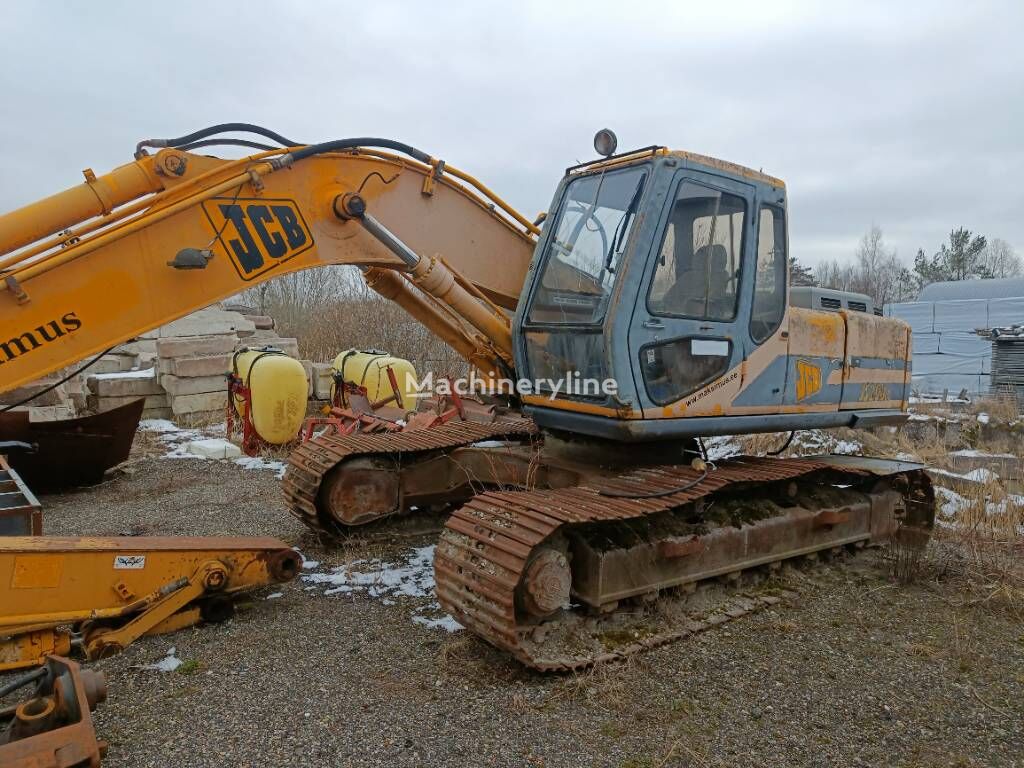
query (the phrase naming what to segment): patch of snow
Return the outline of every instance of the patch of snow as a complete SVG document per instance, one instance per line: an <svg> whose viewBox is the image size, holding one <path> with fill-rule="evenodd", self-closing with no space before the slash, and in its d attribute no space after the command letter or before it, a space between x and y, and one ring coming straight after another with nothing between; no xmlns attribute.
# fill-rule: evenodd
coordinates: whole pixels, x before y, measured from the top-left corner
<svg viewBox="0 0 1024 768"><path fill-rule="evenodd" d="M978 414L977 417L978 422L982 424L988 424L990 420L989 414L983 412Z"/></svg>
<svg viewBox="0 0 1024 768"><path fill-rule="evenodd" d="M155 367L142 370L136 370L117 372L93 374L89 377L103 380L120 379L130 379L155 378Z"/></svg>
<svg viewBox="0 0 1024 768"><path fill-rule="evenodd" d="M433 568L434 545L413 549L404 562L396 564L383 562L379 560L361 560L324 572L306 574L301 577L308 582L329 585L333 589L347 587L349 591L366 591L372 598L387 595L404 595L414 597L430 596L434 587Z"/></svg>
<svg viewBox="0 0 1024 768"><path fill-rule="evenodd" d="M836 454L851 455L859 454L862 450L862 445L856 441L838 440L832 447L832 452Z"/></svg>
<svg viewBox="0 0 1024 768"><path fill-rule="evenodd" d="M935 490L940 514L947 518L955 518L960 513L970 508L972 504L965 498L950 489L940 486L935 486Z"/></svg>
<svg viewBox="0 0 1024 768"><path fill-rule="evenodd" d="M935 474L968 481L974 483L986 483L998 481L999 477L995 472L983 468L975 469L965 473L958 473L942 469L934 468L929 470Z"/></svg>
<svg viewBox="0 0 1024 768"><path fill-rule="evenodd" d="M484 440L472 444L472 447L483 448L496 448L507 447L509 443L498 440Z"/></svg>
<svg viewBox="0 0 1024 768"><path fill-rule="evenodd" d="M202 458L219 459L235 458L241 456L241 450L234 444L222 438L208 438L189 442L185 450L189 453Z"/></svg>
<svg viewBox="0 0 1024 768"><path fill-rule="evenodd" d="M962 450L953 451L950 455L965 457L985 457L1008 458L1016 458L1012 453L990 453L973 449L960 449Z"/></svg>
<svg viewBox="0 0 1024 768"><path fill-rule="evenodd" d="M234 460L234 463L248 470L266 470L275 472L278 479L283 478L287 467L285 462L277 460L267 460L257 456L243 456Z"/></svg>
<svg viewBox="0 0 1024 768"><path fill-rule="evenodd" d="M434 586L433 562L435 551L435 544L410 550L402 561L394 563L386 562L377 559L356 561L327 571L302 574L301 579L313 587L326 586L323 595L362 593L379 600L388 606L395 603L394 597L431 598L430 602L417 608L412 617L414 622L433 628L440 628L453 633L462 627L449 616L433 617L441 613L439 604L433 598Z"/></svg>
<svg viewBox="0 0 1024 768"><path fill-rule="evenodd" d="M969 471L963 475L964 478L973 481L985 483L998 481L999 477L996 473L988 469L983 468L980 468Z"/></svg>
<svg viewBox="0 0 1024 768"><path fill-rule="evenodd" d="M162 433L172 433L181 431L181 429L171 421L164 419L144 419L139 422L138 430L143 431L148 431Z"/></svg>
<svg viewBox="0 0 1024 768"><path fill-rule="evenodd" d="M859 442L839 439L833 435L818 429L797 432L790 446L790 450L793 455L835 454L850 455L856 455L861 453L863 449Z"/></svg>
<svg viewBox="0 0 1024 768"><path fill-rule="evenodd" d="M430 618L420 615L415 615L411 618L414 622L431 628L439 628L451 633L464 629L463 625L459 624L456 620L449 615L445 615L440 618Z"/></svg>
<svg viewBox="0 0 1024 768"><path fill-rule="evenodd" d="M721 460L741 453L741 446L738 444L733 436L716 436L704 440L708 460L712 461Z"/></svg>
<svg viewBox="0 0 1024 768"><path fill-rule="evenodd" d="M168 650L166 656L159 661L153 664L143 666L144 669L154 670L161 672L172 672L178 669L183 663L181 659L176 657L176 646L171 646Z"/></svg>
<svg viewBox="0 0 1024 768"><path fill-rule="evenodd" d="M265 597L266 600L272 600L277 599L283 597L284 592L275 592L270 594Z"/></svg>

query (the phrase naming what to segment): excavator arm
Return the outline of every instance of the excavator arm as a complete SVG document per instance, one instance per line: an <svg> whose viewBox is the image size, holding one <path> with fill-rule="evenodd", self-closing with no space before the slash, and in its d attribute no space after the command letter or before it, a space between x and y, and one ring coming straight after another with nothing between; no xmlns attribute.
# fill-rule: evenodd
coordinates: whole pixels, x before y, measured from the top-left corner
<svg viewBox="0 0 1024 768"><path fill-rule="evenodd" d="M218 141L218 126L180 139L147 142L160 148L152 155L140 144L135 160L99 177L86 169L84 183L0 217L0 392L10 390L245 289L287 273L328 265L356 265L376 292L398 303L480 370L493 376L512 367L509 311L515 308L535 246L536 227L474 178L414 148L388 140L358 139L271 148L239 160L224 160L187 150Z"/></svg>

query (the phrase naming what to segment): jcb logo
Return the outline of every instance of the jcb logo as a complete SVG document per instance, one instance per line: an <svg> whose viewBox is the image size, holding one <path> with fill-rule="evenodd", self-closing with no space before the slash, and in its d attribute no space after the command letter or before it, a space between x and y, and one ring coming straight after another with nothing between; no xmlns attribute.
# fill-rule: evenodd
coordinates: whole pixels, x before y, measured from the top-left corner
<svg viewBox="0 0 1024 768"><path fill-rule="evenodd" d="M798 402L817 393L821 389L822 383L822 379L820 367L802 359L796 360L796 398Z"/></svg>
<svg viewBox="0 0 1024 768"><path fill-rule="evenodd" d="M203 202L203 209L220 241L242 279L251 280L313 246L313 238L295 202L287 199L245 198L213 198Z"/></svg>

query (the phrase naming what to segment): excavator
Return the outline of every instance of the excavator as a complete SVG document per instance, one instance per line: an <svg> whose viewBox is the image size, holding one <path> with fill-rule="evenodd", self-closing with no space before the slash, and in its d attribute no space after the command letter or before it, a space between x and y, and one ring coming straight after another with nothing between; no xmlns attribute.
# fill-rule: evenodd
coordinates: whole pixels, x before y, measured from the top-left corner
<svg viewBox="0 0 1024 768"><path fill-rule="evenodd" d="M139 141L133 161L101 176L86 169L83 183L0 217L0 392L12 389L254 285L300 269L353 264L373 290L397 304L453 348L485 384L487 406L420 428L314 437L294 449L282 483L288 507L309 527L328 538L388 525L398 517L441 506L450 512L435 549L435 582L440 605L470 631L538 670L569 670L638 652L700 630L687 606L703 584L731 585L738 597L731 616L777 601L764 581L781 562L850 551L912 530L926 537L934 516L934 495L921 465L860 456L708 458L703 438L720 435L898 424L907 418L910 375L910 330L900 321L846 308L831 313L791 306L788 285L789 241L786 188L782 180L733 163L656 145L618 153L614 133L603 129L594 140L598 159L566 168L548 212L531 221L470 175L419 149L394 140L364 137L305 144L257 125L230 122L174 138ZM218 144L255 150L241 159L222 159L206 153Z"/></svg>

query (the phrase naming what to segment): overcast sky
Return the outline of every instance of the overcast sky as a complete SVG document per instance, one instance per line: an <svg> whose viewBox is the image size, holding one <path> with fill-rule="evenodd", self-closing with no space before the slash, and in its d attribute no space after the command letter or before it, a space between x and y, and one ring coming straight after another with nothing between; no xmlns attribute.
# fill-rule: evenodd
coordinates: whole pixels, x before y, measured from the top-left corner
<svg viewBox="0 0 1024 768"><path fill-rule="evenodd" d="M876 222L902 258L910 261L919 246L931 253L958 225L1005 240L1024 253L1024 3L909 3L669 2L509 3L506 11L491 3L179 2L169 4L130 2L11 3L1 15L0 84L4 107L0 130L0 210L8 210L78 182L85 166L100 172L130 159L135 140L178 135L221 121L259 122L301 142L370 134L401 139L476 175L529 215L545 209L565 166L593 157L592 134L605 125L618 133L620 149L656 143L713 155L779 175L789 184L792 250L806 263L852 255L861 234Z"/></svg>

